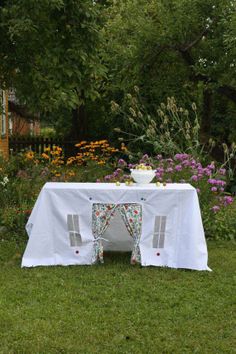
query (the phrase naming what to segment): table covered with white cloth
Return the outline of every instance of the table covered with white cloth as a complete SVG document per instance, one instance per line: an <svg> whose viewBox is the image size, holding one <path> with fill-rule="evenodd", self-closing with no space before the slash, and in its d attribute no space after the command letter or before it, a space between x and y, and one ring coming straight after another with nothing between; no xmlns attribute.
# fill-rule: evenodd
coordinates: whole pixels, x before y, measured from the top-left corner
<svg viewBox="0 0 236 354"><path fill-rule="evenodd" d="M103 262L103 250L131 251L131 263L139 263L143 266L162 266L200 270L209 270L207 263L208 257L197 192L190 184L170 184L159 186L152 184L126 186L125 184L118 185L111 183L46 183L40 192L26 227L29 238L22 260L22 267L27 267L53 265L80 265L93 264L99 261Z"/></svg>

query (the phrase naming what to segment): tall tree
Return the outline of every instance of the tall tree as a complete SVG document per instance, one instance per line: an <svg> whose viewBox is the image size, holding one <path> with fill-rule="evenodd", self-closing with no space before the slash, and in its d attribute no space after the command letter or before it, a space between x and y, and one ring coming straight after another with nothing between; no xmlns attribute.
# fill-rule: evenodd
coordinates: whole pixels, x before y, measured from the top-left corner
<svg viewBox="0 0 236 354"><path fill-rule="evenodd" d="M119 2L113 1L107 12L107 23L105 29L105 35L108 49L103 54L109 68L108 83L108 88L119 96L119 92L129 90L132 85L136 84L142 89L148 104L154 104L164 100L167 95L175 95L181 103L186 103L190 100L196 101L200 107L202 118L202 136L208 137L212 132L212 127L218 124L217 119L222 119L221 113L217 110L221 103L224 107L224 121L220 123L228 127L224 131L230 133L235 126L236 114L236 83L235 56L236 0L230 0L149 0L120 0ZM228 120L225 125L227 116Z"/></svg>
<svg viewBox="0 0 236 354"><path fill-rule="evenodd" d="M33 111L37 111L45 113L69 109L71 113L72 128L70 134L71 138L80 139L86 135L86 101L95 99L99 94L100 79L104 74L104 68L99 58L99 48L101 41L99 30L101 25L100 7L94 0L11 0L0 3L0 78L6 87L15 87L18 99Z"/></svg>

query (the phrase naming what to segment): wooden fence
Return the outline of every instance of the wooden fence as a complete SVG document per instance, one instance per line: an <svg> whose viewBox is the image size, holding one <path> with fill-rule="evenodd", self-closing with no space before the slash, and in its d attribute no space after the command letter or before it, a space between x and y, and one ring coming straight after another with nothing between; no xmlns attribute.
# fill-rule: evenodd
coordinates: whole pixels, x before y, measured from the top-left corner
<svg viewBox="0 0 236 354"><path fill-rule="evenodd" d="M43 153L45 148L53 148L53 146L60 146L63 150L65 157L74 156L78 151L78 150L75 146L75 144L79 142L77 141L69 141L58 139L51 138L35 137L26 137L21 136L17 137L9 137L9 144L10 154L13 155L20 152L28 150L31 150L35 152L40 154Z"/></svg>

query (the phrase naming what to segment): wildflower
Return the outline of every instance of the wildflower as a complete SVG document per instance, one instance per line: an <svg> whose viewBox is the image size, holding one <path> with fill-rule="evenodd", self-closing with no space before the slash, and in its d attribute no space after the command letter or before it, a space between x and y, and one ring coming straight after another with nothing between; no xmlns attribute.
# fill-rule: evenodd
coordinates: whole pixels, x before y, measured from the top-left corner
<svg viewBox="0 0 236 354"><path fill-rule="evenodd" d="M0 182L1 185L5 187L6 185L9 181L8 177L6 176L2 179L4 180Z"/></svg>
<svg viewBox="0 0 236 354"><path fill-rule="evenodd" d="M215 213L217 213L220 209L221 208L217 205L214 206L210 209Z"/></svg>
<svg viewBox="0 0 236 354"><path fill-rule="evenodd" d="M213 192L217 192L217 187L212 187L211 190Z"/></svg>
<svg viewBox="0 0 236 354"><path fill-rule="evenodd" d="M219 169L219 174L221 175L225 175L226 173L226 169L222 168Z"/></svg>
<svg viewBox="0 0 236 354"><path fill-rule="evenodd" d="M180 165L176 165L175 168L176 171L181 171L182 170L182 166Z"/></svg>
<svg viewBox="0 0 236 354"><path fill-rule="evenodd" d="M223 205L226 206L232 204L234 199L232 198L234 197L228 196L224 196L222 200L223 201Z"/></svg>
<svg viewBox="0 0 236 354"><path fill-rule="evenodd" d="M198 176L197 175L193 175L192 177L191 175L191 180L195 182L198 181Z"/></svg>
<svg viewBox="0 0 236 354"><path fill-rule="evenodd" d="M41 157L42 155L42 158L49 160L47 159L50 159L49 155L45 154L47 153L42 153Z"/></svg>
<svg viewBox="0 0 236 354"><path fill-rule="evenodd" d="M28 151L25 156L26 158L27 159L32 160L34 157L34 152L32 151Z"/></svg>
<svg viewBox="0 0 236 354"><path fill-rule="evenodd" d="M126 160L120 159L118 161L118 165L122 167L124 167L128 164L124 161Z"/></svg>

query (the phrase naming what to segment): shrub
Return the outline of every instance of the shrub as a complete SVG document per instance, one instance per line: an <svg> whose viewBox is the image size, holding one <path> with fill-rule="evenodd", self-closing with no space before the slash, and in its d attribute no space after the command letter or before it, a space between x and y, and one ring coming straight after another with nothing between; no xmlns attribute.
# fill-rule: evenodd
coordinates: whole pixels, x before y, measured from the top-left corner
<svg viewBox="0 0 236 354"><path fill-rule="evenodd" d="M155 182L178 183L190 183L196 188L199 198L202 215L207 237L212 238L222 237L226 239L230 239L236 235L233 229L235 225L235 218L233 215L235 209L230 207L233 203L233 198L226 190L228 179L226 173L226 169L221 166L217 167L216 163L214 162L204 166L199 160L188 154L177 154L172 158L163 158L160 154L153 158L145 154L140 160L135 163L127 163L122 159L118 160L118 165L114 172L104 177L102 181L110 182L114 182L118 181L123 182L130 179L130 175L127 169L135 168L137 164L143 164L147 166L151 166L156 172ZM223 220L224 216L226 218L228 227L224 225ZM215 232L217 224L220 228L219 233Z"/></svg>

